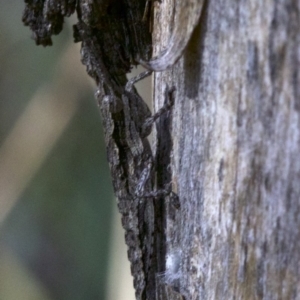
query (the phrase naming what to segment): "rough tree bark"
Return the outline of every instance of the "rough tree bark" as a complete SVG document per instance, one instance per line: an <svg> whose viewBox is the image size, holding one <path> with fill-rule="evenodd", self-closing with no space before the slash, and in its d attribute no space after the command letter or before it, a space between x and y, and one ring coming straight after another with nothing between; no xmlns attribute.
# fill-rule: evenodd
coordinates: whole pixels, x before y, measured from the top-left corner
<svg viewBox="0 0 300 300"><path fill-rule="evenodd" d="M299 1L286 0L270 1L217 1L205 2L200 21L182 58L171 69L154 75L154 96L156 109L162 106L168 87L176 86L175 101L172 117L172 130L173 152L171 162L173 187L177 190L181 206L179 210L166 205L166 250L168 258L175 257L175 266L167 266L163 281L174 287L187 299L300 299L300 114L300 80L299 73L300 51L300 34ZM173 28L174 0L165 0L160 3L155 2L154 33L154 53L159 53L167 44ZM176 268L176 262L180 260L180 267Z"/></svg>
<svg viewBox="0 0 300 300"><path fill-rule="evenodd" d="M172 114L167 114L158 121L157 141L158 186L164 187L171 180L180 200L180 208L170 201L155 201L155 242L153 270L164 273L157 277L157 299L287 299L300 299L300 158L299 114L300 110L299 64L300 60L299 1L288 0L266 1L214 1L206 0L200 20L182 58L170 70L154 74L154 87L155 109L160 108L174 85L176 89ZM94 77L106 96L120 100L126 84L125 74L144 52L148 52L145 30L147 24L143 23L141 18L136 22L130 9L136 7L141 10L139 1L126 1L128 10L124 15L123 2L111 1L68 1L67 9L61 1L26 1L27 5L23 18L24 23L32 28L37 44L51 45L51 35L61 32L64 16L69 16L76 8L80 22L75 29L76 41L84 40L83 62L88 66L89 74ZM154 55L166 47L177 20L173 13L183 8L180 0L152 1L155 8L153 37ZM188 0L186 10L191 8L201 0ZM136 278L145 278L147 269L136 272ZM180 19L182 26L190 25L188 18ZM120 152L126 150L129 156L130 148L119 147ZM120 125L120 120L115 118L114 125ZM121 120L125 123L130 120L130 116ZM139 116L135 110L131 117ZM118 141L126 144L121 137Z"/></svg>

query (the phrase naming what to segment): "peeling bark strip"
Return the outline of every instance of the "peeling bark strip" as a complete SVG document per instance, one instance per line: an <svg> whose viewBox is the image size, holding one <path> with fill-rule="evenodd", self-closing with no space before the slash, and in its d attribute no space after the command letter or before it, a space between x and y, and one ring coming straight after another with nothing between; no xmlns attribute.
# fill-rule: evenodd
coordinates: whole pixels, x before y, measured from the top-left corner
<svg viewBox="0 0 300 300"><path fill-rule="evenodd" d="M174 65L177 60L181 57L184 50L195 28L199 21L199 20L205 0L176 0L174 7L175 11L174 24L174 29L171 34L170 40L168 42L166 47L155 57L150 60L151 61L140 60L140 63L145 67L151 70L156 71L162 71ZM173 5L169 7L173 9Z"/></svg>
<svg viewBox="0 0 300 300"><path fill-rule="evenodd" d="M36 44L51 45L51 35L61 32L64 16L69 16L76 9L78 22L74 27L74 38L76 42L82 41L82 62L86 65L88 74L95 79L98 87L97 97L103 121L108 159L110 166L114 190L118 200L118 207L122 217L122 224L125 230L125 241L128 247L128 258L131 263L131 272L133 276L137 300L154 299L156 262L152 255L153 249L154 215L153 199L143 199L137 193L153 192L153 158L150 146L146 137L150 130L143 125L151 116L150 110L131 85L127 84L126 73L129 72L137 57L149 58L151 49L151 37L148 31L148 24L142 21L146 1L134 0L111 0L95 1L91 0L79 1L75 6L75 1L47 0L45 1L28 1L23 16L24 23L32 28ZM144 178L142 184L139 183L140 178Z"/></svg>

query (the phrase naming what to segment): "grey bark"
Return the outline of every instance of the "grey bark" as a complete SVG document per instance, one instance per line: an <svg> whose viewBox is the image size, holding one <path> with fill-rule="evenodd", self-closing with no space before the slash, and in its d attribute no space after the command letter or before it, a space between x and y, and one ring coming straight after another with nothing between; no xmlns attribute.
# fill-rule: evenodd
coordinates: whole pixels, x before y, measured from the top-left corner
<svg viewBox="0 0 300 300"><path fill-rule="evenodd" d="M156 111L165 101L167 87L176 86L175 103L172 116L172 130L173 152L171 158L173 189L178 192L181 208L175 210L167 203L166 226L166 254L175 256L175 266L167 266L165 275L160 280L174 287L187 299L300 299L300 114L300 88L299 70L300 60L299 1L286 0L270 1L218 1L206 1L198 25L183 56L171 69L154 75L154 104ZM155 2L154 32L154 54L158 54L167 45L173 29L174 1L165 0L160 3ZM176 261L180 262L177 270Z"/></svg>

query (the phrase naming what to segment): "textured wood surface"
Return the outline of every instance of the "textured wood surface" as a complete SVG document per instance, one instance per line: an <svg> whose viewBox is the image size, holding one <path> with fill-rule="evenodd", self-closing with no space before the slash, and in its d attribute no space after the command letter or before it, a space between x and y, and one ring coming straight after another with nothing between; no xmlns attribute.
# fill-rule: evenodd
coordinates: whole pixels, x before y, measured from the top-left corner
<svg viewBox="0 0 300 300"><path fill-rule="evenodd" d="M200 21L183 56L174 67L167 71L154 74L154 97L156 110L163 105L167 86L177 88L172 118L172 137L173 141L172 170L173 185L181 200L181 208L175 211L167 204L166 255L175 254L175 265L179 260L179 270L173 265L168 267L162 280L174 287L187 299L300 299L300 121L299 117L300 107L299 63L300 59L300 34L299 1L232 1L209 1L205 3ZM158 53L167 45L174 26L174 1L165 0L160 3L155 2L154 37L154 54Z"/></svg>

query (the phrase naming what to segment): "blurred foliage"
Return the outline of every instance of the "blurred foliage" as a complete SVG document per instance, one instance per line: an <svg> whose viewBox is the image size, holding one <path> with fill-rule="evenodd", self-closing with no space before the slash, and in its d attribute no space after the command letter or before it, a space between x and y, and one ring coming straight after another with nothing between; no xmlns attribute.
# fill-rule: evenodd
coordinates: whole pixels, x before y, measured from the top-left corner
<svg viewBox="0 0 300 300"><path fill-rule="evenodd" d="M24 3L20 1L2 1L0 12L0 158L0 208L2 212L0 238L0 300L32 299L47 300L105 299L109 248L109 243L113 198L110 178L107 164L100 116L93 95L93 88L80 62L79 47L72 43L71 23L66 23L62 34L55 38L53 47L37 47L31 38L29 29L23 26L21 19ZM30 142L22 143L28 136Z"/></svg>

